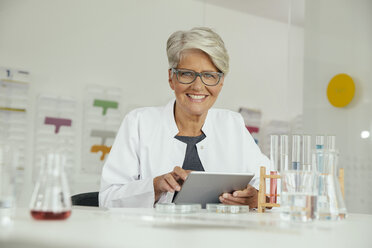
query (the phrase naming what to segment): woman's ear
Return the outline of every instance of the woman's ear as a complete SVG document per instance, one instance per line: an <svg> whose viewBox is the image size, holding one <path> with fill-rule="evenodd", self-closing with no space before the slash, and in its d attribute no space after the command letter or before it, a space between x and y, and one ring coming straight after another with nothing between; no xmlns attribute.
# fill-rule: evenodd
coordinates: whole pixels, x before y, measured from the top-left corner
<svg viewBox="0 0 372 248"><path fill-rule="evenodd" d="M221 86L222 87L224 83L224 80L225 76L223 75L220 80L220 83L219 83Z"/></svg>
<svg viewBox="0 0 372 248"><path fill-rule="evenodd" d="M168 72L168 81L170 86L172 90L174 90L173 75L171 74L173 74L171 69L169 69Z"/></svg>

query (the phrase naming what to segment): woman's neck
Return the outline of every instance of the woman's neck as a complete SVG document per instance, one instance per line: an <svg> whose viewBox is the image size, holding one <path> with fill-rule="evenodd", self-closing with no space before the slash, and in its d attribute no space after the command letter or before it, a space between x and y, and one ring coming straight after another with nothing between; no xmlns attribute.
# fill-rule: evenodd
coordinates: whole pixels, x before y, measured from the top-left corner
<svg viewBox="0 0 372 248"><path fill-rule="evenodd" d="M180 136L198 136L202 134L202 130L201 130L206 118L207 114L207 113L200 115L190 115L190 114L183 111L175 105L174 108L175 108L174 113L176 124L178 128L179 132L177 135Z"/></svg>

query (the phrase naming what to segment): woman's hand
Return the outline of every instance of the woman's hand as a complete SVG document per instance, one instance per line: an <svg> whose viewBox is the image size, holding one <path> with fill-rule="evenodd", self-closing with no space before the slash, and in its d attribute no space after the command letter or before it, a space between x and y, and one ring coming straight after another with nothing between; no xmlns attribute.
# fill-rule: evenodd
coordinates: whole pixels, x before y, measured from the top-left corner
<svg viewBox="0 0 372 248"><path fill-rule="evenodd" d="M232 194L226 193L222 194L219 198L220 202L224 204L233 205L249 205L250 208L257 208L258 202L258 190L256 190L253 186L249 185L248 185L246 189L233 192Z"/></svg>
<svg viewBox="0 0 372 248"><path fill-rule="evenodd" d="M162 193L166 192L170 192L173 193L176 191L180 191L183 183L186 179L191 170L185 170L178 166L175 166L172 172L159 176L154 178L153 181L155 196L155 201L156 203L159 199Z"/></svg>

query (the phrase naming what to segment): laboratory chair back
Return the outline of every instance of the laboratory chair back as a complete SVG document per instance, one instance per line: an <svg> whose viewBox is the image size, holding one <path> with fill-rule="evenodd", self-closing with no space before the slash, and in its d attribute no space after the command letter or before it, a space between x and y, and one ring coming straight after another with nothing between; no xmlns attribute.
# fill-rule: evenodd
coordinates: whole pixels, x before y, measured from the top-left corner
<svg viewBox="0 0 372 248"><path fill-rule="evenodd" d="M87 193L83 193L74 195L71 197L72 203L72 205L85 206L99 207L98 198L98 192L89 192Z"/></svg>

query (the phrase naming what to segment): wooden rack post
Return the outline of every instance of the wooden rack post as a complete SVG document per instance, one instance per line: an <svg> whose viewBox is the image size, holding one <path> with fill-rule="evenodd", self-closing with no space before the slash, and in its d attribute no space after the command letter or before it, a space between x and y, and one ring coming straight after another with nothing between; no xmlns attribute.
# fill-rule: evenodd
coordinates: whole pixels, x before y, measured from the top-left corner
<svg viewBox="0 0 372 248"><path fill-rule="evenodd" d="M266 168L262 166L261 168L260 166L260 180L258 198L258 211L259 213L263 213L264 212L266 207L279 207L280 205L281 204L273 203L267 203L266 200L266 196L271 196L268 194L266 194L266 179L270 178L271 179L280 179L280 175L266 175ZM279 194L276 194L276 196L279 196Z"/></svg>
<svg viewBox="0 0 372 248"><path fill-rule="evenodd" d="M280 204L276 203L267 203L266 201L266 197L271 195L270 194L266 194L266 179L279 179L282 177L279 175L266 175L266 168L262 166L260 168L260 180L258 196L258 212L261 213L265 212L265 208L268 207L280 207ZM344 169L340 167L339 171L339 175L338 179L340 184L341 191L344 197ZM276 194L276 196L281 196L278 194Z"/></svg>
<svg viewBox="0 0 372 248"><path fill-rule="evenodd" d="M341 168L339 170L339 182L342 194L345 199L344 190L344 170L345 169Z"/></svg>

